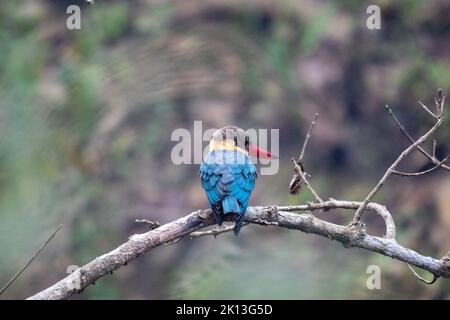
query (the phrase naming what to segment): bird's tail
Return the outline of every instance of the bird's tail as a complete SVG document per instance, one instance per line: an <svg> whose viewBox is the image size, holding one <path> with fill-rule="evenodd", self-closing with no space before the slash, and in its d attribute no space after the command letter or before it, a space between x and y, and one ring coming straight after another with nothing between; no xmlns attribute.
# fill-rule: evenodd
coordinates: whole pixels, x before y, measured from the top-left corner
<svg viewBox="0 0 450 320"><path fill-rule="evenodd" d="M245 212L244 212L236 215L234 230L234 234L237 236L239 233L242 226L242 224L244 220L245 216Z"/></svg>
<svg viewBox="0 0 450 320"><path fill-rule="evenodd" d="M239 204L234 196L226 196L222 201L223 212L225 215L228 214L239 214L241 211L241 209Z"/></svg>
<svg viewBox="0 0 450 320"><path fill-rule="evenodd" d="M235 222L234 233L236 236L239 234L244 218L244 214L242 211L242 209L237 200L234 196L226 196L222 201L223 212L225 215L228 214L235 214L236 216Z"/></svg>

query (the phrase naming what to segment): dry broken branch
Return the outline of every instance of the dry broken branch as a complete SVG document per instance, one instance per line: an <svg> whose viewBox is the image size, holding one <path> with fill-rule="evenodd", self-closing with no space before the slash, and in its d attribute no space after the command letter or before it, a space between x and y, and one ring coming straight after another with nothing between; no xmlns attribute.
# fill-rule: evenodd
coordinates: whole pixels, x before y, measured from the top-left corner
<svg viewBox="0 0 450 320"><path fill-rule="evenodd" d="M440 277L436 275L434 274L433 273L433 278L431 280L427 280L418 274L410 264L407 264L410 270L417 279L424 283L428 285L430 285L436 282L436 280Z"/></svg>
<svg viewBox="0 0 450 320"><path fill-rule="evenodd" d="M315 198L319 203L324 201L321 198L309 182L306 176L307 175L303 170L301 166L292 158L292 162L294 163L294 176L291 182L290 187L291 193L295 193L299 192L302 183L303 184L304 183L311 192Z"/></svg>
<svg viewBox="0 0 450 320"><path fill-rule="evenodd" d="M306 148L311 137L311 134L314 127L317 119L320 114L316 113L313 119L309 129L306 135L298 161L296 161L292 157L292 161L294 165L294 174L289 185L289 190L291 194L298 194L301 190L304 183L310 191L318 202L323 202L322 198L318 194L315 190L310 183L307 178L308 174L304 171L303 160Z"/></svg>

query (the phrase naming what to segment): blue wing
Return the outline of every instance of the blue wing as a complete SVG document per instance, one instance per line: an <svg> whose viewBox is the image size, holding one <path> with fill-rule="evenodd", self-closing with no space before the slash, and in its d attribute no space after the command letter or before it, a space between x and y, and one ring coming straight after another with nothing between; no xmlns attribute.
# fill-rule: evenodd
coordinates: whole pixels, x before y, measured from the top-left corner
<svg viewBox="0 0 450 320"><path fill-rule="evenodd" d="M218 225L222 224L223 215L228 214L236 214L235 229L235 234L238 234L245 216L245 212L248 205L249 198L251 193L254 188L257 176L256 167L251 161L249 157L242 153L226 150L219 150L208 153L200 167L199 174L204 189Z"/></svg>

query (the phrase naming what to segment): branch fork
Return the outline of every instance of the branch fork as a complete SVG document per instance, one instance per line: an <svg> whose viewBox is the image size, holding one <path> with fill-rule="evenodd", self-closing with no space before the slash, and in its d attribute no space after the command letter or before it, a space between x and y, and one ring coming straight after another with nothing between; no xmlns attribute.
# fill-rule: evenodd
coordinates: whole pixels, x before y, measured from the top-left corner
<svg viewBox="0 0 450 320"><path fill-rule="evenodd" d="M445 95L443 95L442 90L439 88L435 101L436 112L434 112L419 100L419 105L436 120L433 126L417 140L413 139L406 129L397 118L390 107L386 106L387 111L401 131L411 143L388 168L382 177L362 202L358 205L353 219L347 227L350 237L364 237L366 233L365 225L361 221L363 214L368 207L371 201L387 181L389 177L393 175L408 176L422 176L440 168L450 171L450 167L445 164L449 158L450 154L446 156L443 160L438 160L436 156L436 140L433 141L432 156L421 146L438 128L442 124L444 112ZM302 163L307 143L311 137L311 133L318 116L317 113L313 120L304 142L298 162L292 159L294 166L294 174L290 184L290 190L292 194L298 194L303 183L306 185L319 203L323 203L322 199L312 187L306 176ZM403 172L397 169L398 165L412 153L417 149L435 165L431 168L420 172ZM376 206L375 211L383 217L386 227L386 231L385 238L390 241L396 242L395 238L396 230L394 221L391 215L384 206L376 204L371 205ZM409 268L418 279L427 284L432 284L437 280L438 276L433 272L433 279L429 281L423 278L408 264ZM450 252L445 258L445 263L450 262ZM336 201L331 199L329 201Z"/></svg>

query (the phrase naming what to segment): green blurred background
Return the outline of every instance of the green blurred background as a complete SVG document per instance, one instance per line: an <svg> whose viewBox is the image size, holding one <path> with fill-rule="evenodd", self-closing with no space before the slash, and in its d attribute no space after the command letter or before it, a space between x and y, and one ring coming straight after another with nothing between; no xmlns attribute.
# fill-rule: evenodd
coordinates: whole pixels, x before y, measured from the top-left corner
<svg viewBox="0 0 450 320"><path fill-rule="evenodd" d="M298 197L288 195L288 185L292 172L290 157L298 155L303 137L315 112L321 113L304 163L323 198L361 200L407 144L383 108L389 103L415 137L428 128L433 120L417 105L417 99L433 107L433 96L439 86L447 94L450 87L450 8L448 0L369 1L382 7L382 30L366 29L366 1L270 1L266 0L98 1L92 7L81 1L0 1L0 283L5 283L60 223L65 226L32 265L1 298L25 298L63 278L69 265L82 265L123 243L131 233L144 232L146 228L133 222L137 217L167 222L208 205L197 177L198 165L174 165L169 157L174 144L169 138L175 128L192 129L194 120L202 120L204 128L233 124L245 128L280 128L280 172L274 176L261 176L251 199L251 205L297 204L312 199L306 190ZM311 235L269 227L248 226L237 239L232 233L213 238L185 239L175 245L156 248L110 276L104 277L78 295L77 299L234 298L315 299L450 298L450 280L441 280L429 287L417 281L403 263ZM424 254L440 257L450 249L450 175L438 170L422 178L393 177L375 200L387 205L397 222L399 242ZM71 4L81 5L82 30L66 30L66 7ZM366 289L366 268L373 263L382 267L382 290ZM439 157L449 151L450 126L447 120L437 135ZM408 171L425 169L429 164L420 154L414 154L401 168ZM352 212L338 212L320 216L337 223L349 223ZM368 232L381 235L383 225L375 216L367 215Z"/></svg>

